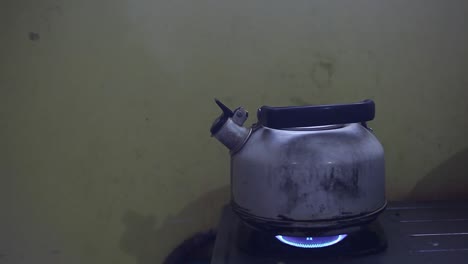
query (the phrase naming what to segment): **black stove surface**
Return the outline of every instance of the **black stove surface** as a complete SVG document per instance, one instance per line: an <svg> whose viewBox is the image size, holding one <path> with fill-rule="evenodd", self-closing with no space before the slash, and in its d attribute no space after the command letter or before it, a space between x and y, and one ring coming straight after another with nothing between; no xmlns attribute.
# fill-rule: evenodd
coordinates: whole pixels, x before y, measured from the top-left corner
<svg viewBox="0 0 468 264"><path fill-rule="evenodd" d="M451 202L433 202L429 203L390 203L389 207L381 215L378 220L359 232L351 234L338 244L320 250L316 249L302 249L283 244L271 235L258 233L244 226L228 205L223 211L213 254L212 264L251 263L280 263L285 264L320 263L358 263L362 264L371 263L385 264L390 263L423 263L427 264L452 263L468 263L468 204Z"/></svg>

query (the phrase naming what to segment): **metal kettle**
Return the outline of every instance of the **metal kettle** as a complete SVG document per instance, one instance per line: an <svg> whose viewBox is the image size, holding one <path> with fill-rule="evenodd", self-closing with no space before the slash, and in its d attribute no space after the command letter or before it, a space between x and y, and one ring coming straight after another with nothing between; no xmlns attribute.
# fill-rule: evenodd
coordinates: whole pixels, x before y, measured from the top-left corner
<svg viewBox="0 0 468 264"><path fill-rule="evenodd" d="M216 99L217 104L223 113L216 119L211 128L211 134L230 150L231 158L231 204L233 209L245 223L260 230L293 235L322 235L343 233L348 229L356 228L372 221L386 207L385 186L384 152L382 146L366 123L375 117L375 103L371 100L348 104L278 107L263 106L258 109L257 115L258 121L249 128L243 126L249 114L242 106L233 111Z"/></svg>

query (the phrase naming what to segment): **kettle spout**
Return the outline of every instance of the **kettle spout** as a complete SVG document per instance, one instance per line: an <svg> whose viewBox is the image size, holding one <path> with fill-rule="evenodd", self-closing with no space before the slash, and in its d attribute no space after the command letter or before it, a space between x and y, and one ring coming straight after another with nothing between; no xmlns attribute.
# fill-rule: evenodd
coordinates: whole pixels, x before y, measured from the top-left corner
<svg viewBox="0 0 468 264"><path fill-rule="evenodd" d="M249 136L251 130L243 127L243 123L248 119L248 113L242 106L232 111L226 106L222 103L219 100L215 99L216 104L220 107L223 112L214 122L210 130L211 134L230 150L232 151L236 151L240 149Z"/></svg>

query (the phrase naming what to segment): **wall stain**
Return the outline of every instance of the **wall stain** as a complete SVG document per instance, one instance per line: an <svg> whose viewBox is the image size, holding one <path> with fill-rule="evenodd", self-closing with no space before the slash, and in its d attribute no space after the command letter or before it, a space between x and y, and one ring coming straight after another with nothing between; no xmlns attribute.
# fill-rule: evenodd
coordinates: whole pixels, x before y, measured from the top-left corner
<svg viewBox="0 0 468 264"><path fill-rule="evenodd" d="M49 252L53 255L56 255L61 254L61 250L57 249L54 249Z"/></svg>
<svg viewBox="0 0 468 264"><path fill-rule="evenodd" d="M40 38L40 34L35 32L29 32L28 34L28 38L32 41L38 41Z"/></svg>
<svg viewBox="0 0 468 264"><path fill-rule="evenodd" d="M144 155L145 150L141 148L136 148L134 151L135 155L135 159L138 160L139 160L143 159L145 154Z"/></svg>
<svg viewBox="0 0 468 264"><path fill-rule="evenodd" d="M312 103L306 100L305 101L302 97L296 96L298 97L290 97L289 100L293 105L297 106L312 105Z"/></svg>
<svg viewBox="0 0 468 264"><path fill-rule="evenodd" d="M284 73L284 72L280 74L280 78L285 79L292 80L296 78L296 74L292 73Z"/></svg>
<svg viewBox="0 0 468 264"><path fill-rule="evenodd" d="M310 77L311 79L318 88L331 88L332 86L332 82L335 72L335 66L333 60L329 59L326 59L322 58L313 66L310 73Z"/></svg>
<svg viewBox="0 0 468 264"><path fill-rule="evenodd" d="M327 75L330 80L333 76L335 72L334 66L332 62L330 61L321 60L320 62L319 60L319 66L327 72Z"/></svg>

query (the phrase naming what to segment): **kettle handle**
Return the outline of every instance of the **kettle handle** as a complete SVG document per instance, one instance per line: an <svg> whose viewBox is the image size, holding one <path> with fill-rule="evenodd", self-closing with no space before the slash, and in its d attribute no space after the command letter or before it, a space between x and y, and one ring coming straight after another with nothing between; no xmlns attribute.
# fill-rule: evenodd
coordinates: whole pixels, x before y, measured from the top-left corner
<svg viewBox="0 0 468 264"><path fill-rule="evenodd" d="M375 104L373 100L368 99L363 101L355 103L347 104L320 105L304 106L275 107L265 106L260 107L257 113L258 123L266 127L277 129L299 127L303 127L327 125L337 124L360 123L364 123L367 121L373 120L375 115Z"/></svg>

